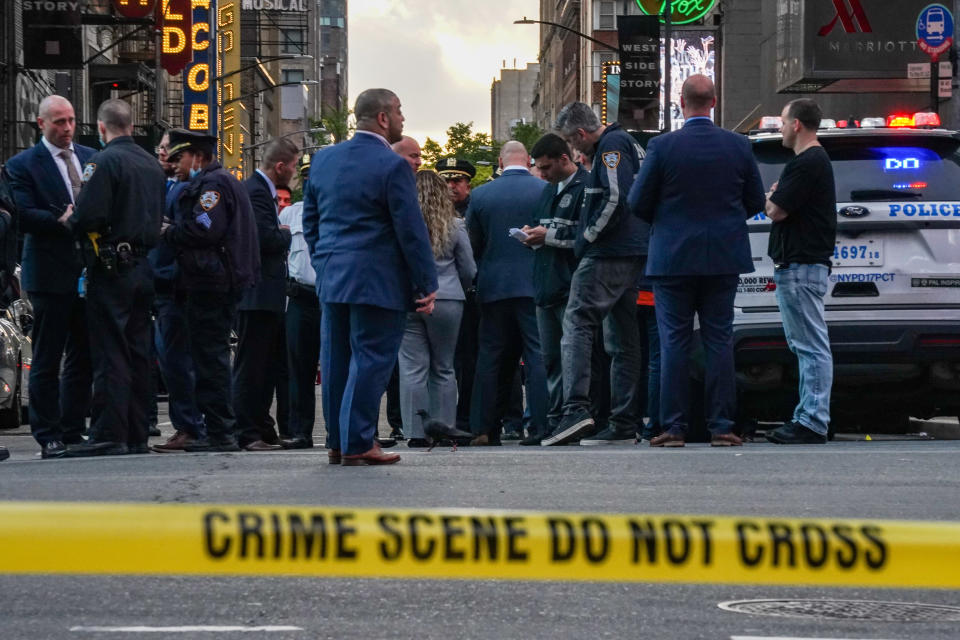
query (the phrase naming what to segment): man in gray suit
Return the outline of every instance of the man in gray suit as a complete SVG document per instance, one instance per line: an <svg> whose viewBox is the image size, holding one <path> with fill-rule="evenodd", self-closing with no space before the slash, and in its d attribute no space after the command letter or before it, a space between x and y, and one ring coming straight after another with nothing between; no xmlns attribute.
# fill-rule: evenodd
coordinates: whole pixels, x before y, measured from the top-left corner
<svg viewBox="0 0 960 640"><path fill-rule="evenodd" d="M500 443L500 421L507 399L498 389L509 388L509 377L514 375L521 354L525 363L527 391L526 395L531 415L530 434L520 444L537 445L545 434L547 398L545 372L541 353L534 301L533 274L533 252L509 233L511 228L521 228L529 222L546 184L529 173L529 155L521 142L509 141L502 147L499 163L503 171L501 177L474 190L467 213L467 224L478 265L477 296L480 307L479 350L471 404L470 430L475 434L474 445L496 445Z"/></svg>

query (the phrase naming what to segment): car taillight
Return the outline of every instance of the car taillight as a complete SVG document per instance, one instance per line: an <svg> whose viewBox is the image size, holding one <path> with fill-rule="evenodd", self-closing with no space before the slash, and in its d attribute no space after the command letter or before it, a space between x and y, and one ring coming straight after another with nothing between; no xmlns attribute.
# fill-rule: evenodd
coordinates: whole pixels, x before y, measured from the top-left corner
<svg viewBox="0 0 960 640"><path fill-rule="evenodd" d="M960 346L960 336L944 336L923 336L918 340L919 346Z"/></svg>

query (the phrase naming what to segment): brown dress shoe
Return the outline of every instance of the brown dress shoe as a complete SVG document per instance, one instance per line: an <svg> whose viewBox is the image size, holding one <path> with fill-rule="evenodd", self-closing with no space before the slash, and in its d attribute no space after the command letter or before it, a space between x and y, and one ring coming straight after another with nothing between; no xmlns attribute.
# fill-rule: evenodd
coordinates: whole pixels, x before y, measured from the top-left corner
<svg viewBox="0 0 960 640"><path fill-rule="evenodd" d="M363 454L357 454L343 455L341 464L344 466L385 465L399 462L400 456L396 454L385 454L379 445L375 442L372 448Z"/></svg>
<svg viewBox="0 0 960 640"><path fill-rule="evenodd" d="M743 440L735 434L731 433L727 433L725 434L721 434L713 435L711 441L711 447L720 447L743 446Z"/></svg>
<svg viewBox="0 0 960 640"><path fill-rule="evenodd" d="M274 451L282 449L281 444L270 444L261 440L257 440L242 447L244 450L254 452Z"/></svg>
<svg viewBox="0 0 960 640"><path fill-rule="evenodd" d="M165 443L154 445L150 448L156 452L162 453L177 452L182 452L187 445L194 443L196 439L185 432L177 430Z"/></svg>
<svg viewBox="0 0 960 640"><path fill-rule="evenodd" d="M655 437L650 440L650 447L663 447L676 448L685 446L685 442L683 437L669 432L665 432L660 435Z"/></svg>
<svg viewBox="0 0 960 640"><path fill-rule="evenodd" d="M328 449L327 453L328 457L328 463L330 464L337 465L341 464L342 457L341 455L341 451L336 449Z"/></svg>

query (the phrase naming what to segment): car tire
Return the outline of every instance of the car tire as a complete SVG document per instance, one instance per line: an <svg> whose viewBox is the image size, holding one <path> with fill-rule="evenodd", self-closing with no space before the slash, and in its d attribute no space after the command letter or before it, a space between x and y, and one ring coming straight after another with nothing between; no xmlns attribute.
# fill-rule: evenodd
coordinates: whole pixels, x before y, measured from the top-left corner
<svg viewBox="0 0 960 640"><path fill-rule="evenodd" d="M19 365L18 359L18 368L14 394L10 407L6 409L0 409L0 429L14 429L19 428L22 424L22 369Z"/></svg>

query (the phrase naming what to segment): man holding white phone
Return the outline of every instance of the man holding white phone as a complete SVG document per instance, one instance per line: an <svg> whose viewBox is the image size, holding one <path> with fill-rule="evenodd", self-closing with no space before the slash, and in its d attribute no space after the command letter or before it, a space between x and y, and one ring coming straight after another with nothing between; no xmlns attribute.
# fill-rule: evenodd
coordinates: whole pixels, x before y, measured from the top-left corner
<svg viewBox="0 0 960 640"><path fill-rule="evenodd" d="M510 386L502 383L512 378L522 355L526 374L526 396L531 415L530 434L521 444L538 444L546 428L546 385L533 297L533 252L514 237L523 234L518 230L529 222L546 183L528 173L529 157L522 143L510 140L502 147L499 162L503 170L502 177L474 189L467 212L467 225L478 267L477 296L480 307L479 348L471 404L470 427L475 436L474 445L490 446L500 444L500 422L509 398L501 390Z"/></svg>

